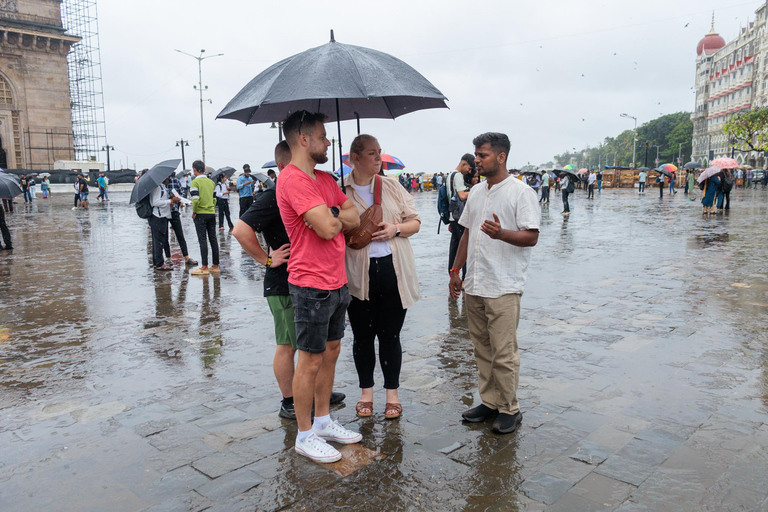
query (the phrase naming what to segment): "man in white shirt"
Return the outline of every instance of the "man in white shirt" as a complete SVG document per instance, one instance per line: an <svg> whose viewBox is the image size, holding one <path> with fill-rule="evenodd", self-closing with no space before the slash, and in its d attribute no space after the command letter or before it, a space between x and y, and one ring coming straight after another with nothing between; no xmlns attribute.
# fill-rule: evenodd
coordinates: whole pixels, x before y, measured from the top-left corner
<svg viewBox="0 0 768 512"><path fill-rule="evenodd" d="M643 170L641 170L638 177L639 179L639 192L644 192L647 178L647 173Z"/></svg>
<svg viewBox="0 0 768 512"><path fill-rule="evenodd" d="M594 199L594 192L595 184L597 180L597 173L593 171L589 173L588 180L588 199Z"/></svg>
<svg viewBox="0 0 768 512"><path fill-rule="evenodd" d="M463 284L470 334L473 343L479 375L479 391L482 401L480 405L462 413L464 420L470 422L481 422L498 413L492 428L494 433L505 434L515 432L522 418L516 393L519 381L520 360L516 334L520 313L520 300L526 281L531 249L538 241L540 221L540 210L534 190L508 175L506 165L510 144L508 137L500 133L486 133L474 138L476 170L488 180L471 188L465 208L459 222L465 229L453 267L449 271L451 296L456 299L461 295L462 281L459 275L459 268L467 261L467 275Z"/></svg>
<svg viewBox="0 0 768 512"><path fill-rule="evenodd" d="M460 162L453 173L448 176L447 190L449 200L455 196L459 202L465 202L469 194L469 190L465 183L464 177L469 173L475 171L475 157L468 153L462 156ZM454 262L459 243L464 231L464 227L460 225L458 218L452 218L449 227L451 234L451 239L449 249L449 269L453 267Z"/></svg>
<svg viewBox="0 0 768 512"><path fill-rule="evenodd" d="M153 263L155 270L162 271L168 271L173 269L164 264L163 255L163 248L168 239L168 222L172 219L171 210L171 206L179 201L179 198L169 194L167 187L170 176L164 180L162 184L154 189L150 194L150 204L152 207L152 215L149 220L152 237L152 245Z"/></svg>

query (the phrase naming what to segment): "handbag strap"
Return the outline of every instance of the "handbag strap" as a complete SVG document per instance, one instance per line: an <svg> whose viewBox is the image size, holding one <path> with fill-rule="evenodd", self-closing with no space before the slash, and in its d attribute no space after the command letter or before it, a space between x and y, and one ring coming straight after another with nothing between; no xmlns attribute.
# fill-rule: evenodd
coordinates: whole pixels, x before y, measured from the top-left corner
<svg viewBox="0 0 768 512"><path fill-rule="evenodd" d="M374 204L379 205L381 204L382 185L382 181L380 176L376 174L374 185Z"/></svg>

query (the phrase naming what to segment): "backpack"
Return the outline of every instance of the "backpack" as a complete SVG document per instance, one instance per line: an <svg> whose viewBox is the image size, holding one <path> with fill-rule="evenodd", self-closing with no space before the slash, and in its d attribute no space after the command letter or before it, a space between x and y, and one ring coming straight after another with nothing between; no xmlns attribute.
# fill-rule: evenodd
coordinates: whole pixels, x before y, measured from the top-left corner
<svg viewBox="0 0 768 512"><path fill-rule="evenodd" d="M567 187L566 188L566 192L570 194L570 193L574 193L575 189L574 180L571 178L569 178Z"/></svg>
<svg viewBox="0 0 768 512"><path fill-rule="evenodd" d="M153 209L150 203L149 195L135 203L136 212L138 216L143 219L149 219L153 214Z"/></svg>
<svg viewBox="0 0 768 512"><path fill-rule="evenodd" d="M459 199L458 194L451 197L449 204L449 211L454 221L458 221L462 215L466 202Z"/></svg>
<svg viewBox="0 0 768 512"><path fill-rule="evenodd" d="M450 199L448 195L448 190L447 186L453 179L455 172L450 175L450 180L446 180L440 187L438 192L437 207L441 220L443 224L449 224L451 212L450 209ZM440 226L438 223L438 234Z"/></svg>

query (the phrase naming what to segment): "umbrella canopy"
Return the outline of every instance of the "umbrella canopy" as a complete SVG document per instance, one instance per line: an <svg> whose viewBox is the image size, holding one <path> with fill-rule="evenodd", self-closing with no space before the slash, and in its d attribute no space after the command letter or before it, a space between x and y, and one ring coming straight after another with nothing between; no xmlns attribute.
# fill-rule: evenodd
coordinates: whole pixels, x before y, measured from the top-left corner
<svg viewBox="0 0 768 512"><path fill-rule="evenodd" d="M172 174L181 162L181 159L172 159L159 163L150 169L139 178L133 188L130 199L130 204L136 203L146 197L167 178Z"/></svg>
<svg viewBox="0 0 768 512"><path fill-rule="evenodd" d="M251 175L268 187L266 188L272 188L276 185L275 184L269 177L269 176L263 173L255 173Z"/></svg>
<svg viewBox="0 0 768 512"><path fill-rule="evenodd" d="M653 169L652 170L652 171L657 172L669 178L673 177L672 176L672 173L669 171L661 167Z"/></svg>
<svg viewBox="0 0 768 512"><path fill-rule="evenodd" d="M577 170L577 174L582 175L580 174L585 174L589 172L589 170L585 168L584 168Z"/></svg>
<svg viewBox="0 0 768 512"><path fill-rule="evenodd" d="M22 190L19 184L9 175L4 173L0 175L0 198L5 199L11 199L22 193Z"/></svg>
<svg viewBox="0 0 768 512"><path fill-rule="evenodd" d="M224 167L213 172L210 178L215 182L218 182L219 176L225 175L229 180L236 171L233 167Z"/></svg>
<svg viewBox="0 0 768 512"><path fill-rule="evenodd" d="M569 170L574 170L576 166L569 164L563 167L565 168L562 169Z"/></svg>
<svg viewBox="0 0 768 512"><path fill-rule="evenodd" d="M693 170L702 168L701 167L701 165L699 163L691 161L691 162L686 163L684 166L685 169Z"/></svg>
<svg viewBox="0 0 768 512"><path fill-rule="evenodd" d="M577 173L573 170L573 166L572 165L570 169L566 168L569 166L565 166L567 167L561 169L557 168L553 170L556 176L560 177L563 174L567 174L572 176L578 178L578 177Z"/></svg>
<svg viewBox="0 0 768 512"><path fill-rule="evenodd" d="M732 158L723 157L715 159L711 162L711 167L719 167L722 169L735 169L739 167L738 162Z"/></svg>
<svg viewBox="0 0 768 512"><path fill-rule="evenodd" d="M345 163L342 163L342 165L340 168L336 170L336 174L342 177L342 178L352 172L352 167L351 167Z"/></svg>
<svg viewBox="0 0 768 512"><path fill-rule="evenodd" d="M677 172L678 168L674 165L670 163L669 163L661 165L657 168L665 170L670 173Z"/></svg>
<svg viewBox="0 0 768 512"><path fill-rule="evenodd" d="M722 168L717 166L713 166L704 170L697 179L697 182L700 183L712 176L722 171Z"/></svg>
<svg viewBox="0 0 768 512"><path fill-rule="evenodd" d="M176 172L177 176L184 176L188 175L192 173L192 171L188 169L183 169Z"/></svg>
<svg viewBox="0 0 768 512"><path fill-rule="evenodd" d="M404 169L405 167L402 161L398 158L391 155L382 153L381 155L382 161L382 166L384 170L391 170ZM349 165L349 153L345 153L347 154L342 155L343 163Z"/></svg>
<svg viewBox="0 0 768 512"><path fill-rule="evenodd" d="M249 124L281 121L291 113L302 110L324 113L330 121L369 118L393 119L414 111L432 108L447 108L446 97L425 78L409 65L390 55L376 50L336 42L331 30L331 41L324 45L310 49L276 63L255 77L226 105L216 118L239 120Z"/></svg>
<svg viewBox="0 0 768 512"><path fill-rule="evenodd" d="M273 161L266 162L262 167L262 169L275 168L277 168L277 164L276 161L272 160Z"/></svg>

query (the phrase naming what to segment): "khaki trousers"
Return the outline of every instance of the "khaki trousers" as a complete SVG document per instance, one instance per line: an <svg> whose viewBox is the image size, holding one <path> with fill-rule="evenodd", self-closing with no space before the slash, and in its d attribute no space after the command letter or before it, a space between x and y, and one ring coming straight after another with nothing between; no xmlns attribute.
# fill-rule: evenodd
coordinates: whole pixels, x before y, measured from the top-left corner
<svg viewBox="0 0 768 512"><path fill-rule="evenodd" d="M520 410L516 394L519 382L520 359L516 335L520 314L521 294L510 294L493 299L465 294L470 335L472 340L479 374L479 391L483 404L502 413L515 414Z"/></svg>

